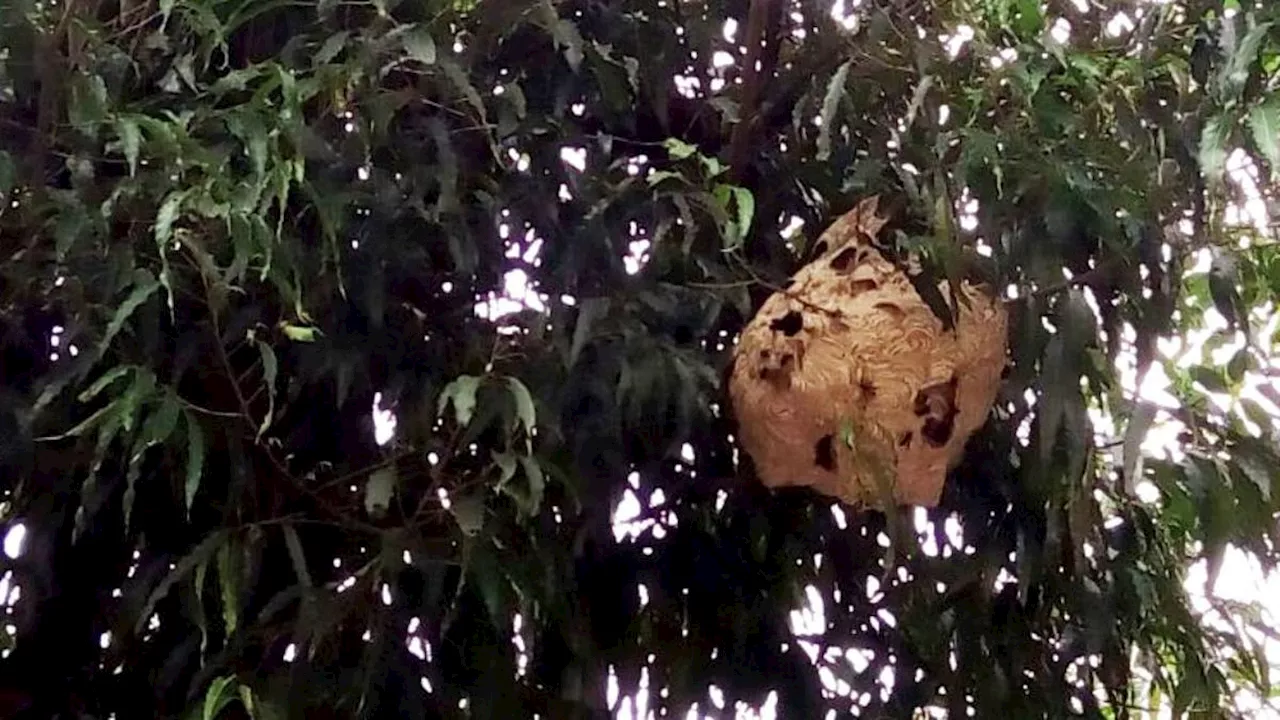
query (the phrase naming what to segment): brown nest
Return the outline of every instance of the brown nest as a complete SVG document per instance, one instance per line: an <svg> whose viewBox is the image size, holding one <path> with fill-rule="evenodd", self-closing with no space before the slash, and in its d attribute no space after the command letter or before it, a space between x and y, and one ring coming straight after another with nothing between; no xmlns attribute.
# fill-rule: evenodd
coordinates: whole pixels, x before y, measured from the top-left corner
<svg viewBox="0 0 1280 720"><path fill-rule="evenodd" d="M886 222L877 215L878 198L872 197L833 223L818 240L827 250L797 273L788 288L771 296L741 334L729 387L739 427L739 443L754 461L757 474L767 486L806 486L852 504L885 508L894 504L933 506L938 503L948 471L961 457L968 437L984 423L996 395L1006 360L1007 315L1003 304L978 287L962 281L953 331L949 331L921 297L904 271L884 257L871 243ZM939 286L943 297L950 297L945 280Z"/></svg>

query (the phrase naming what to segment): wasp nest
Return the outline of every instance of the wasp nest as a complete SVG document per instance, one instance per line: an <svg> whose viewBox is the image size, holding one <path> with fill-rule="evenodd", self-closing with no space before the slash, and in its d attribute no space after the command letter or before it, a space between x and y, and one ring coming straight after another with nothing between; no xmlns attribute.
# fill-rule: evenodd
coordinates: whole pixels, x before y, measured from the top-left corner
<svg viewBox="0 0 1280 720"><path fill-rule="evenodd" d="M739 442L753 460L759 477L767 486L806 486L849 503L885 507L892 504L937 505L949 469L960 459L968 437L984 423L997 392L1005 362L1007 314L1001 303L967 282L962 284L953 330L948 330L916 291L906 274L871 245L885 223L877 214L877 198L872 197L836 221L818 240L819 257L797 273L788 288L771 296L741 334L729 388L739 425ZM950 297L945 280L940 285L943 297Z"/></svg>

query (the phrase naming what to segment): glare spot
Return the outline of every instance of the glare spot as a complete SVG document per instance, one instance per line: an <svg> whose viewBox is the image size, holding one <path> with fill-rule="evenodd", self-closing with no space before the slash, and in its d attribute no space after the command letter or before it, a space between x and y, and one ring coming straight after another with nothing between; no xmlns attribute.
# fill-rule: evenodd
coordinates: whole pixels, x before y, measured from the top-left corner
<svg viewBox="0 0 1280 720"><path fill-rule="evenodd" d="M381 392L377 392L374 396L372 414L376 444L382 446L388 443L394 437L397 423L396 417L392 411L381 407L381 402L383 397Z"/></svg>
<svg viewBox="0 0 1280 720"><path fill-rule="evenodd" d="M11 559L17 559L22 555L25 549L25 543L27 535L27 527L22 523L16 523L10 527L4 538L4 554Z"/></svg>

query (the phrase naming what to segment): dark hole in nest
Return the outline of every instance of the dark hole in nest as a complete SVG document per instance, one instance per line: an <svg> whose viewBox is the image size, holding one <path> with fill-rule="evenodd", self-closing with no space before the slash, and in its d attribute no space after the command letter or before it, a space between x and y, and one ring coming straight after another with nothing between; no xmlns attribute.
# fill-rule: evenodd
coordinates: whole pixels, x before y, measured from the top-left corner
<svg viewBox="0 0 1280 720"><path fill-rule="evenodd" d="M909 431L900 435L898 442L899 447L908 447L911 443L913 439L913 433Z"/></svg>
<svg viewBox="0 0 1280 720"><path fill-rule="evenodd" d="M957 377L953 376L946 382L929 386L919 390L913 401L913 411L915 415L922 417L926 415L938 416L954 411L957 381Z"/></svg>
<svg viewBox="0 0 1280 720"><path fill-rule="evenodd" d="M853 269L861 260L861 253L859 248L855 247L847 247L839 252L830 262L830 267L837 272L844 273Z"/></svg>
<svg viewBox="0 0 1280 720"><path fill-rule="evenodd" d="M795 364L795 356L790 353L782 354L776 367L765 366L761 367L758 374L760 379L770 382L779 388L786 389L790 387L791 374ZM767 357L765 350L761 357Z"/></svg>
<svg viewBox="0 0 1280 720"><path fill-rule="evenodd" d="M956 413L955 402L957 379L953 376L948 382L924 388L918 392L913 404L913 412L924 419L920 434L931 447L941 447L949 441L954 431Z"/></svg>
<svg viewBox="0 0 1280 720"><path fill-rule="evenodd" d="M859 389L864 399L870 400L876 397L876 388L874 384L866 380L864 380L859 383Z"/></svg>
<svg viewBox="0 0 1280 720"><path fill-rule="evenodd" d="M870 279L860 279L852 282L850 287L853 294L858 294L874 290L878 287L877 281Z"/></svg>
<svg viewBox="0 0 1280 720"><path fill-rule="evenodd" d="M835 471L835 463L834 440L832 435L828 434L820 439L815 445L815 464L827 471Z"/></svg>
<svg viewBox="0 0 1280 720"><path fill-rule="evenodd" d="M817 258L823 255L828 251L829 247L828 243L825 241L819 241L814 247L814 253Z"/></svg>
<svg viewBox="0 0 1280 720"><path fill-rule="evenodd" d="M892 316L896 320L902 320L905 316L905 311L896 304L887 302L882 302L874 304L874 308Z"/></svg>
<svg viewBox="0 0 1280 720"><path fill-rule="evenodd" d="M950 439L954 429L955 412L953 410L941 418L926 418L921 431L921 435L930 446L935 448L944 446Z"/></svg>
<svg viewBox="0 0 1280 720"><path fill-rule="evenodd" d="M798 334L803 328L803 316L798 312L793 310L770 323L770 329L784 334L789 337Z"/></svg>

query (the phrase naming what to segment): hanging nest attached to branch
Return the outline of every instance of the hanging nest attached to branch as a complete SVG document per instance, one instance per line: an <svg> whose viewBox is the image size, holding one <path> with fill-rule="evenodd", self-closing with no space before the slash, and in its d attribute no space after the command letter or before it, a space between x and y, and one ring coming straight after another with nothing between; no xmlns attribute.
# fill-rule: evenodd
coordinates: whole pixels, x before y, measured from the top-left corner
<svg viewBox="0 0 1280 720"><path fill-rule="evenodd" d="M852 504L886 508L897 504L933 506L939 502L948 470L960 460L968 437L984 423L998 390L1006 360L1007 313L1002 303L966 281L960 286L953 330L947 330L904 272L872 245L886 221L877 215L878 198L872 196L832 224L819 239L820 256L797 273L788 288L771 296L741 334L729 387L738 424L740 446L752 457L759 477L768 487L805 486ZM938 284L943 297L950 297L946 281Z"/></svg>

